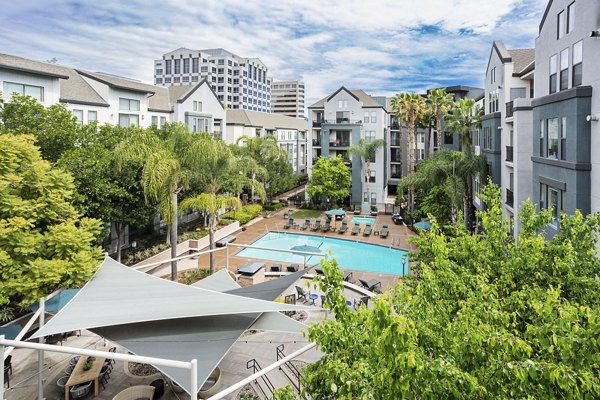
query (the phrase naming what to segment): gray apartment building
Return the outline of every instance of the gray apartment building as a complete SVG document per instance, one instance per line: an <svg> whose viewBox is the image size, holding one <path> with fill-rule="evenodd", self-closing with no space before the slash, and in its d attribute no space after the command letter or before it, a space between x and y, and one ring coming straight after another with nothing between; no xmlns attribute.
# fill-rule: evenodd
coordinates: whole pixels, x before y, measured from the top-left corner
<svg viewBox="0 0 600 400"><path fill-rule="evenodd" d="M185 48L180 48L164 54L161 59L155 60L154 65L154 84L162 86L173 86L194 84L205 79L210 83L218 98L228 109L239 109L263 112L271 112L271 78L267 77L269 69L257 58L248 58L240 57L222 48L199 50L193 50Z"/></svg>
<svg viewBox="0 0 600 400"><path fill-rule="evenodd" d="M304 101L305 97L305 86L304 82L298 81L273 81L271 85L271 112L291 117L304 118L304 111L305 105Z"/></svg>

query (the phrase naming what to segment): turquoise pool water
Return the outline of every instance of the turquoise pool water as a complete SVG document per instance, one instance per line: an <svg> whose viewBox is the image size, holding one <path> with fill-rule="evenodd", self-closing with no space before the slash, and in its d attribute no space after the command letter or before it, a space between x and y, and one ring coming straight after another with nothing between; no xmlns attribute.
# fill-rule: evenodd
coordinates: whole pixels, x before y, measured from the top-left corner
<svg viewBox="0 0 600 400"><path fill-rule="evenodd" d="M365 224L370 223L368 224L374 225L376 220L376 218L374 217L354 216L353 215L352 220L353 222L359 224Z"/></svg>
<svg viewBox="0 0 600 400"><path fill-rule="evenodd" d="M340 239L299 234L270 232L251 244L256 246L288 250L295 246L302 245L316 246L324 253L331 250L331 256L336 259L340 268L346 269L402 275L403 269L401 257L407 253L406 251L382 246ZM245 248L236 256L276 261L287 263L304 263L304 257L300 255L275 251ZM307 265L317 264L322 257L312 256L307 258Z"/></svg>

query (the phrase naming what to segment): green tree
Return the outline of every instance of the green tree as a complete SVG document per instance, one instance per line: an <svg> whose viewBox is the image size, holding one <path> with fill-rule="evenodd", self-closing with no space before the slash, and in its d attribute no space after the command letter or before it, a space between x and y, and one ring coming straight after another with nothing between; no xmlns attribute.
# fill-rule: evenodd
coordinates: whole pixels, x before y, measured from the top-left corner
<svg viewBox="0 0 600 400"><path fill-rule="evenodd" d="M340 155L334 158L326 158L322 157L318 158L316 163L312 166L312 173L306 187L306 191L312 201L328 199L335 203L340 202L349 196L349 189L351 185L350 171L344 162Z"/></svg>
<svg viewBox="0 0 600 400"><path fill-rule="evenodd" d="M143 188L145 199L150 204L157 203L162 217L166 220L170 227L168 236L171 246L171 259L177 258L178 197L179 193L188 189L193 178L197 173L202 160L206 155L204 143L200 134L192 134L184 124L167 124L159 129L154 126L147 129L139 129L116 146L115 157L117 161L117 169L125 168L128 163L135 162L140 162L144 164L142 172L141 183ZM177 261L172 260L171 265L171 279L177 282Z"/></svg>
<svg viewBox="0 0 600 400"><path fill-rule="evenodd" d="M376 161L376 155L378 150L385 147L385 141L381 139L377 139L369 141L365 139L360 139L359 143L352 145L348 150L350 154L354 154L360 157L362 162L365 165L364 174L365 172L364 179L366 189L365 190L369 192L368 188L368 184L370 179L371 173L371 163Z"/></svg>
<svg viewBox="0 0 600 400"><path fill-rule="evenodd" d="M494 399L573 399L598 398L600 394L600 376L597 372L600 355L600 310L598 306L600 298L600 261L595 253L600 225L600 213L584 217L579 213L561 218L559 233L551 240L546 240L544 229L552 218L549 212L536 213L534 204L527 202L520 214L524 228L516 244L503 217L499 188L491 186L485 188L482 196L488 207L480 216L485 229L482 234L472 235L462 227L444 235L434 221L430 234L414 238L419 251L411 256L413 275L402 279L397 287L375 300L373 306L354 312L345 305L341 274L333 262L322 266L326 276L317 282L327 294L327 306L335 315L335 319L327 319L309 327L308 338L316 343L323 356L305 369L304 394L321 399L389 399L412 398Z"/></svg>
<svg viewBox="0 0 600 400"><path fill-rule="evenodd" d="M426 104L429 109L434 116L435 120L437 136L438 150L441 150L443 146L443 132L442 127L445 114L452 108L453 102L453 95L446 92L446 88L432 89L427 95Z"/></svg>
<svg viewBox="0 0 600 400"><path fill-rule="evenodd" d="M99 129L94 124L81 128L77 137L78 146L64 152L57 161L57 166L73 174L77 195L75 204L84 216L96 218L113 225L117 235L117 260L121 262L121 247L126 226L142 227L148 223L156 212L155 207L148 206L145 202L143 189L140 182L142 167L142 162L129 162L121 168L117 168L113 154L117 145L131 135L136 133L139 129L131 127L127 128L104 125Z"/></svg>
<svg viewBox="0 0 600 400"><path fill-rule="evenodd" d="M94 219L81 218L71 202L74 189L71 176L67 173L52 167L50 163L42 159L39 150L34 144L34 136L4 134L0 136L0 297L1 316L10 316L12 308L25 306L61 287L77 287L90 278L102 257L101 249L95 245L102 230L100 222Z"/></svg>

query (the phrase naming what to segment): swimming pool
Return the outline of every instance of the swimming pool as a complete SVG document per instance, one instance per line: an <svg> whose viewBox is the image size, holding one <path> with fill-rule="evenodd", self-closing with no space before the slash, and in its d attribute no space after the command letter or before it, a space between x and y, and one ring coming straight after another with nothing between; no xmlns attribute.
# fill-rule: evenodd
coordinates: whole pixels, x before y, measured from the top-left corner
<svg viewBox="0 0 600 400"><path fill-rule="evenodd" d="M354 216L353 215L352 220L353 222L359 224L365 224L370 223L368 224L374 225L376 220L376 218L374 217Z"/></svg>
<svg viewBox="0 0 600 400"><path fill-rule="evenodd" d="M316 246L324 253L331 250L331 257L336 259L340 268L347 269L400 275L404 274L401 258L408 252L398 249L341 239L300 234L269 232L251 244L256 246L288 250L295 246L302 245ZM304 257L296 254L265 250L245 248L235 256L262 259L287 263L304 263ZM311 256L306 259L307 265L317 264L323 257ZM405 264L408 265L408 259Z"/></svg>

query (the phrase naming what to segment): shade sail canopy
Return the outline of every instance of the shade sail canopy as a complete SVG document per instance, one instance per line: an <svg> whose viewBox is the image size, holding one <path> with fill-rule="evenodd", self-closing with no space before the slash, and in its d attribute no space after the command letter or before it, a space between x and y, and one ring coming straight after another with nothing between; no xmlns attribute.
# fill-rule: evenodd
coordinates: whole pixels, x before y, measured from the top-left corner
<svg viewBox="0 0 600 400"><path fill-rule="evenodd" d="M298 245L290 248L290 250L305 252L316 253L320 253L322 252L320 248L315 246L307 245Z"/></svg>
<svg viewBox="0 0 600 400"><path fill-rule="evenodd" d="M67 305L36 333L36 337L70 330L81 329L90 322L91 318L82 312L84 304L91 310L98 310L104 319L106 313L102 308L108 308L123 319L123 315L129 315L131 322L89 327L88 329L126 348L134 354L189 362L192 358L198 360L197 380L199 389L245 329L270 329L289 332L299 332L306 326L278 312L284 304L271 302L308 270L304 270L281 278L241 289L225 272L217 273L201 281L200 287L193 287L171 282L132 270L107 257L96 274ZM261 311L242 313L238 312L217 314L214 309L205 315L194 315L194 309L205 310L209 308L220 309L223 301L233 303L242 308L247 308L246 303L251 303L254 307L263 306ZM156 367L187 391L190 386L190 370L158 366ZM137 311L150 316L153 309L162 318L138 321ZM140 300L133 297L132 293L147 299L145 309L138 308ZM113 294L119 298L118 307L114 301L105 302L105 296ZM311 307L287 305L292 310L315 309ZM152 300L164 298L161 289L167 293L165 305ZM151 297L143 294L144 288L147 292L152 287ZM178 302L175 297L177 291L182 294ZM182 309L191 314L182 316ZM116 279L125 279L126 285ZM229 293L219 292L229 288ZM212 282L214 290L208 290ZM163 282L169 285L158 285Z"/></svg>
<svg viewBox="0 0 600 400"><path fill-rule="evenodd" d="M38 337L76 330L151 321L218 315L253 313L260 313L268 311L296 311L310 307L292 305L241 297L230 294L179 284L133 270L107 257L95 275L73 298L70 302L32 337Z"/></svg>
<svg viewBox="0 0 600 400"><path fill-rule="evenodd" d="M232 278L227 269L223 269L203 279L192 284L191 286L208 290L223 292L230 290L235 289L240 287Z"/></svg>

